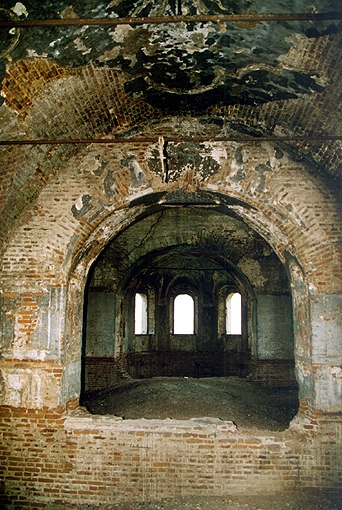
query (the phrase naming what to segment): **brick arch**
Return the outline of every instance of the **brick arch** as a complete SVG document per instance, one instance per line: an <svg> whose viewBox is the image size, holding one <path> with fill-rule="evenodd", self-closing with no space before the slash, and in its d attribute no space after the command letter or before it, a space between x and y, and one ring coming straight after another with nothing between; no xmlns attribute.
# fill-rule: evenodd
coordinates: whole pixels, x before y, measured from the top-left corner
<svg viewBox="0 0 342 510"><path fill-rule="evenodd" d="M303 414L310 412L317 407L321 407L323 402L316 398L316 390L319 389L319 380L315 374L320 371L314 365L314 361L311 356L311 352L313 337L311 317L312 309L312 305L309 294L310 292L310 287L306 276L297 260L292 256L290 259L286 253L284 262L290 276L293 295L293 309L295 321L295 349L297 378L300 388L301 410ZM82 299L82 293L77 285L74 284L73 297L71 301L76 302ZM330 366L326 365L321 370L325 370L326 376ZM324 295L323 299L327 304L330 298ZM86 278L86 271L83 271L83 277ZM337 339L331 338L333 344ZM272 233L269 234L272 241ZM329 403L336 406L336 403ZM331 319L327 316L328 321ZM72 278L71 282L75 282Z"/></svg>
<svg viewBox="0 0 342 510"><path fill-rule="evenodd" d="M4 313L3 358L9 360L29 360L40 365L35 368L38 384L22 369L33 389L31 397L19 389L14 401L29 406L64 404L79 394L80 351L84 287L90 266L113 236L138 218L170 191L181 190L184 194L198 191L209 192L221 200L223 210L239 217L266 239L280 259L288 266L293 288L296 320L309 319L306 328L298 329L297 348L303 355L297 369L302 387L302 399L309 402L308 407L325 406L334 410L338 404L339 380L331 369L332 356L339 357L337 309L340 303L340 233L337 223L337 205L332 192L321 187L322 181L312 175L305 165L293 162L287 154L280 156L269 143L257 148L253 145L224 144L214 173L206 176L192 167L179 168L179 176L165 185L151 161L151 147L129 148L130 159L123 148L112 160L113 170L108 170L109 149L90 149L82 159L70 162L63 175L49 181L34 204L31 214L22 219L22 226L12 235L3 260L3 287ZM337 390L327 403L323 404L323 385L332 383ZM48 389L44 403L35 397L40 383ZM300 351L306 337L311 349ZM4 372L6 380L12 369L10 362ZM12 402L10 394L5 392L4 403ZM327 344L322 346L319 340L323 332ZM75 174L75 163L81 164ZM313 348L314 358L308 352Z"/></svg>
<svg viewBox="0 0 342 510"><path fill-rule="evenodd" d="M47 279L49 283L62 283L76 260L80 257L95 230L99 242L101 229L113 229L113 214L123 226L131 221L123 211L123 207L136 203L144 210L144 201L140 198L157 192L162 196L171 191L193 192L197 190L220 194L231 198L231 203L224 202L229 211L239 216L269 242L283 262L288 254L296 257L314 287L339 292L341 286L339 275L341 252L340 245L342 237L338 227L338 198L322 179L313 175L305 164L294 162L288 154L280 153L272 144L215 144L211 146L202 162L202 168L196 159L182 163L177 158L177 151L183 149L175 144L174 176L167 184L163 183L155 145L114 148L93 146L71 159L60 174L49 180L40 194L22 218L21 225L11 235L11 239L7 244L4 259L5 273L25 273L29 268L31 281ZM200 154L201 147L194 145L192 149ZM239 200L248 206L240 206ZM21 258L16 255L19 249Z"/></svg>

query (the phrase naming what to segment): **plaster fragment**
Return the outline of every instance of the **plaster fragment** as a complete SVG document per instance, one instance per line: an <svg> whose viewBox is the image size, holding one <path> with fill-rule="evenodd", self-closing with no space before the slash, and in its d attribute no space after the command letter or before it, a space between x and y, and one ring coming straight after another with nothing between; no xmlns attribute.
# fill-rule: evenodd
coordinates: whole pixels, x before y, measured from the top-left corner
<svg viewBox="0 0 342 510"><path fill-rule="evenodd" d="M65 9L60 12L60 17L64 19L73 18L78 18L78 17L73 8L73 6L67 6Z"/></svg>
<svg viewBox="0 0 342 510"><path fill-rule="evenodd" d="M45 350L30 349L30 350L19 348L20 349L14 348L12 351L13 358L20 360L24 359L28 359L38 361L45 361L47 358L48 352Z"/></svg>
<svg viewBox="0 0 342 510"><path fill-rule="evenodd" d="M118 43L123 43L125 39L125 38L128 34L128 33L133 31L133 28L129 25L118 25L115 30L112 34L113 40Z"/></svg>
<svg viewBox="0 0 342 510"><path fill-rule="evenodd" d="M20 391L22 387L21 381L18 375L13 374L9 374L7 377L6 386L8 388L7 395L7 400L10 404L10 405L18 407L19 406L21 402L21 398Z"/></svg>
<svg viewBox="0 0 342 510"><path fill-rule="evenodd" d="M84 43L80 38L76 38L74 41L74 45L78 51L82 52L83 55L89 54L92 50L91 48L87 48Z"/></svg>
<svg viewBox="0 0 342 510"><path fill-rule="evenodd" d="M77 199L75 203L72 207L72 213L75 218L78 219L80 218L89 211L92 207L91 201L92 197L89 195L82 195Z"/></svg>
<svg viewBox="0 0 342 510"><path fill-rule="evenodd" d="M129 161L128 163L128 167L130 171L131 176L132 184L134 187L138 187L143 184L145 183L145 177L144 173L134 155Z"/></svg>
<svg viewBox="0 0 342 510"><path fill-rule="evenodd" d="M43 54L37 53L38 52L34 49L27 49L26 53L28 58L46 58L48 57L47 53L41 53Z"/></svg>
<svg viewBox="0 0 342 510"><path fill-rule="evenodd" d="M62 41L62 38L59 38L55 40L50 43L49 46L53 48L54 46Z"/></svg>
<svg viewBox="0 0 342 510"><path fill-rule="evenodd" d="M79 197L75 203L75 207L77 210L77 211L81 210L83 206L83 202L82 200L83 196Z"/></svg>
<svg viewBox="0 0 342 510"><path fill-rule="evenodd" d="M115 46L115 47L111 49L106 51L99 57L97 59L98 62L105 62L109 60L113 60L117 58L119 56L120 52L120 48L117 46Z"/></svg>
<svg viewBox="0 0 342 510"><path fill-rule="evenodd" d="M109 198L112 198L115 194L115 193L117 186L113 175L113 171L109 168L104 178L103 184L104 190L105 195Z"/></svg>
<svg viewBox="0 0 342 510"><path fill-rule="evenodd" d="M313 283L309 283L308 289L309 287L309 291L311 294L315 294L317 292L317 288L316 287Z"/></svg>
<svg viewBox="0 0 342 510"><path fill-rule="evenodd" d="M342 369L339 365L338 367L336 366L337 367L332 367L331 370L331 374L337 378L342 378Z"/></svg>
<svg viewBox="0 0 342 510"><path fill-rule="evenodd" d="M216 143L204 142L203 144L205 148L205 152L201 151L200 154L203 157L207 156L209 151L209 153L210 157L214 160L221 166L223 161L227 160L227 152L225 148L222 144Z"/></svg>
<svg viewBox="0 0 342 510"><path fill-rule="evenodd" d="M26 8L21 2L17 2L15 5L11 10L19 17L23 15L26 17L28 16L28 12Z"/></svg>

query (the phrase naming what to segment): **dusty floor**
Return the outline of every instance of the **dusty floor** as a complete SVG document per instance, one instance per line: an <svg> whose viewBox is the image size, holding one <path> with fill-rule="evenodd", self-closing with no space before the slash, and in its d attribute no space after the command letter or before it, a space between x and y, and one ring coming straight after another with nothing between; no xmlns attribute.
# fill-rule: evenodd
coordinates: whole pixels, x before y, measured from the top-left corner
<svg viewBox="0 0 342 510"><path fill-rule="evenodd" d="M342 499L328 499L323 497L300 495L289 495L283 494L278 497L270 496L244 496L237 498L215 498L211 497L193 498L177 498L154 503L128 504L125 506L113 506L111 510L342 510Z"/></svg>
<svg viewBox="0 0 342 510"><path fill-rule="evenodd" d="M84 404L93 414L111 414L122 416L127 419L150 418L159 418L188 419L194 417L213 417L234 422L240 430L247 427L271 430L283 430L287 428L298 408L297 390L293 388L264 388L250 381L236 377L201 378L169 377L157 377L150 379L130 380L112 389L94 393L85 400Z"/></svg>
<svg viewBox="0 0 342 510"><path fill-rule="evenodd" d="M342 510L342 497L313 494L289 494L285 494L257 496L223 497L184 497L165 499L160 501L135 503L128 502L114 505L105 505L95 506L91 505L71 507L64 507L63 510L169 510ZM51 507L51 510L62 510L60 507Z"/></svg>

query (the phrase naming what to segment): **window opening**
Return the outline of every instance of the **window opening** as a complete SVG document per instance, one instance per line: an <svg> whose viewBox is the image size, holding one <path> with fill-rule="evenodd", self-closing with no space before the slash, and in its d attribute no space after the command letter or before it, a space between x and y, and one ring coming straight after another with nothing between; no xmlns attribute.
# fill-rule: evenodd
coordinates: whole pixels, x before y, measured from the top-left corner
<svg viewBox="0 0 342 510"><path fill-rule="evenodd" d="M135 295L135 327L134 331L136 335L141 334L147 334L148 330L148 303L147 294L137 293Z"/></svg>
<svg viewBox="0 0 342 510"><path fill-rule="evenodd" d="M226 299L226 334L237 335L241 335L242 331L241 325L242 321L241 310L241 293L230 293Z"/></svg>
<svg viewBox="0 0 342 510"><path fill-rule="evenodd" d="M194 334L194 299L190 295L186 294L180 294L175 297L174 303L174 334Z"/></svg>

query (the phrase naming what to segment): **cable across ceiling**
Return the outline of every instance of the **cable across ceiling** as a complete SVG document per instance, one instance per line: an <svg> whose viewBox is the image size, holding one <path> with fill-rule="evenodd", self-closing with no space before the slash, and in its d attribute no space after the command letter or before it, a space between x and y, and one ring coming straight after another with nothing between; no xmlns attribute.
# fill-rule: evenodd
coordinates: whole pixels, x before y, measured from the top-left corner
<svg viewBox="0 0 342 510"><path fill-rule="evenodd" d="M181 143L228 142L252 143L271 142L275 143L288 142L327 142L342 141L342 135L324 135L282 136L263 136L237 136L215 137L176 137L168 136L163 138L165 142ZM109 145L114 144L124 144L155 143L159 140L155 137L141 137L131 138L103 138L57 139L42 139L0 140L0 146L27 145L76 145L105 144Z"/></svg>
<svg viewBox="0 0 342 510"><path fill-rule="evenodd" d="M62 26L104 26L129 25L156 24L183 23L182 22L200 23L204 22L223 23L231 22L236 23L247 22L266 22L299 21L325 21L342 20L342 11L338 12L322 13L311 13L247 14L236 14L214 15L203 14L195 15L153 16L145 17L109 18L72 18L50 19L9 19L5 21L0 21L0 28L20 28Z"/></svg>
<svg viewBox="0 0 342 510"><path fill-rule="evenodd" d="M42 27L94 26L107 27L122 25L163 24L176 23L201 23L205 22L222 23L244 23L306 21L310 22L342 20L342 11L338 12L314 13L242 14L230 14L210 15L206 14L192 15L159 16L116 18L72 18L50 19L19 19L15 17L0 21L0 29ZM183 142L234 142L249 143L272 142L276 143L287 142L309 143L318 142L337 142L342 141L342 135L306 135L300 136L276 136L272 135L250 136L192 137L164 137L165 142L172 142L176 143ZM151 137L139 137L133 138L120 136L115 138L94 138L22 139L0 140L0 146L31 145L50 145L115 144L124 144L155 143L158 139Z"/></svg>

